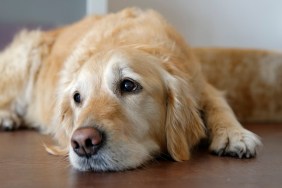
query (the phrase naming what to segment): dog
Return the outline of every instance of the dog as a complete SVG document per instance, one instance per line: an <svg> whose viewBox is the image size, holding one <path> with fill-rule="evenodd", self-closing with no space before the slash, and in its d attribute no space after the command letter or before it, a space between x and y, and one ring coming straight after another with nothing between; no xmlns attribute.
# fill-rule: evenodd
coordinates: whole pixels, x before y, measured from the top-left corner
<svg viewBox="0 0 282 188"><path fill-rule="evenodd" d="M0 125L2 129L10 130L25 126L37 129L43 133L53 135L57 145L45 147L48 152L55 155L69 155L70 162L74 168L83 171L118 171L137 168L161 154L169 154L175 162L189 160L193 147L199 143L201 139L209 137L210 143L210 150L219 155L229 155L241 158L250 158L255 156L261 143L259 137L242 127L224 97L223 93L207 82L200 63L192 49L187 45L182 37L156 12L152 10L142 10L135 8L129 8L116 13L103 16L90 16L74 24L45 32L38 30L29 31L25 30L18 34L13 41L0 55Z"/></svg>

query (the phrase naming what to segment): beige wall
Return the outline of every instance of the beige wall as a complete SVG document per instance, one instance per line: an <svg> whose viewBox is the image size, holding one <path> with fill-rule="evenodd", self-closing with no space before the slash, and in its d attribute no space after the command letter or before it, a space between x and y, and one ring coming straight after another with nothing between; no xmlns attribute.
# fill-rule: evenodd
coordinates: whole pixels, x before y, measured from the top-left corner
<svg viewBox="0 0 282 188"><path fill-rule="evenodd" d="M116 11L129 6L136 6L144 8L153 8L161 12L185 37L193 46L214 46L237 47L259 48L278 49L282 50L282 0L108 0L109 11Z"/></svg>
<svg viewBox="0 0 282 188"><path fill-rule="evenodd" d="M213 46L236 47L259 48L275 49L282 50L282 0L0 0L0 22L26 22L59 25L66 24L77 20L85 15L89 4L93 4L90 10L100 10L98 5L108 4L108 11L113 12L129 6L135 6L143 8L152 8L157 10L163 14L184 36L189 43L194 46Z"/></svg>

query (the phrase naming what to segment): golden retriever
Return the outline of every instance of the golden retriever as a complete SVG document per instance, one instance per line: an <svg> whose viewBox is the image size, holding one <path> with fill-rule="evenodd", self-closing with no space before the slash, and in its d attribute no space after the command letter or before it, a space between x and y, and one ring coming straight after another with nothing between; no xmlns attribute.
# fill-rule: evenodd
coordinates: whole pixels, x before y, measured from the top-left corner
<svg viewBox="0 0 282 188"><path fill-rule="evenodd" d="M219 155L228 155L249 158L255 156L261 141L256 135L242 127L221 93L206 81L200 65L193 52L186 44L180 35L157 13L151 10L145 11L132 8L117 13L103 16L90 16L72 25L46 32L37 30L33 31L22 31L0 55L0 126L4 129L14 129L24 125L38 129L45 133L53 135L59 145L46 147L47 151L53 154L68 154L73 167L82 171L92 170L97 171L116 171L137 168L161 153L168 154L176 161L188 160L192 149L202 138L209 137L211 142L210 150Z"/></svg>

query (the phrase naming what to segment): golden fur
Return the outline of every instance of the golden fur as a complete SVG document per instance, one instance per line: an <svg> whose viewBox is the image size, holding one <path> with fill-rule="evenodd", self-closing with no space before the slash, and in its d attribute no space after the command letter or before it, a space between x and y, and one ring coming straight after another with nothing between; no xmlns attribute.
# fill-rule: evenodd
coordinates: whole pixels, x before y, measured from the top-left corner
<svg viewBox="0 0 282 188"><path fill-rule="evenodd" d="M200 60L204 74L209 82L217 88L224 91L228 101L240 120L246 122L281 122L282 120L282 70L282 53L278 52L262 50L240 49L203 48L197 48L193 50ZM229 79L220 79L223 77Z"/></svg>
<svg viewBox="0 0 282 188"><path fill-rule="evenodd" d="M260 142L256 135L243 128L220 92L207 82L201 70L201 66L192 49L188 47L181 36L157 13L153 11L142 11L138 9L127 9L115 14L109 14L105 16L90 16L75 24L47 32L37 31L24 31L15 38L13 43L0 54L0 69L1 73L0 92L0 125L4 128L15 128L24 124L30 127L35 127L46 133L53 134L58 146L48 146L47 151L54 154L69 154L71 164L77 169L101 171L114 170L123 170L138 167L157 155L168 152L175 161L189 160L191 150L200 140L208 135L211 141L210 150L220 155L232 155L240 157L250 157L255 156ZM94 156L88 159L77 156L70 145L70 140L74 131L81 127L92 126L101 130L107 135L106 145ZM129 78L139 82L143 89L137 93L121 94L119 84L124 78ZM73 102L73 94L78 91L81 93L82 102L79 106ZM219 80L226 79L219 76Z"/></svg>

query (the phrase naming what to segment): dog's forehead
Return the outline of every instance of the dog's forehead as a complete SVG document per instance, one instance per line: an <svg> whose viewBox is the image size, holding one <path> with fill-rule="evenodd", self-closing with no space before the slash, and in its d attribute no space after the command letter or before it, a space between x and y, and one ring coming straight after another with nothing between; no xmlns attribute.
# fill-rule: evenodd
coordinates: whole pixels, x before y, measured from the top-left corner
<svg viewBox="0 0 282 188"><path fill-rule="evenodd" d="M106 85L112 85L112 83L117 82L125 77L129 77L138 80L140 79L140 75L135 72L134 67L134 63L130 60L123 54L117 52L113 53L114 52L108 52L88 59L81 67L77 79L77 85L82 88L93 87L99 87L99 89L103 88Z"/></svg>
<svg viewBox="0 0 282 188"><path fill-rule="evenodd" d="M158 61L157 60L147 55L141 54L137 52L128 51L120 50L112 50L106 53L102 53L99 55L91 58L87 61L83 67L83 76L106 80L112 77L118 77L122 78L127 77L133 78L137 80L144 76L149 76L149 74L156 75L157 63L154 61Z"/></svg>
<svg viewBox="0 0 282 188"><path fill-rule="evenodd" d="M137 79L140 79L140 75L137 73L138 69L138 68L136 65L137 62L134 61L124 54L120 53L114 53L108 61L107 65L105 68L105 72L104 76L106 77L113 76L118 76L121 78L125 77L129 77Z"/></svg>
<svg viewBox="0 0 282 188"><path fill-rule="evenodd" d="M90 58L81 69L78 78L76 82L79 88L81 88L84 90L89 90L90 87L92 91L103 91L112 93L113 88L123 80L128 78L136 81L143 85L146 89L152 90L153 85L158 86L157 89L163 85L163 77L161 69L157 62L158 60L153 57L148 56L138 52L127 51L113 50L98 56Z"/></svg>

